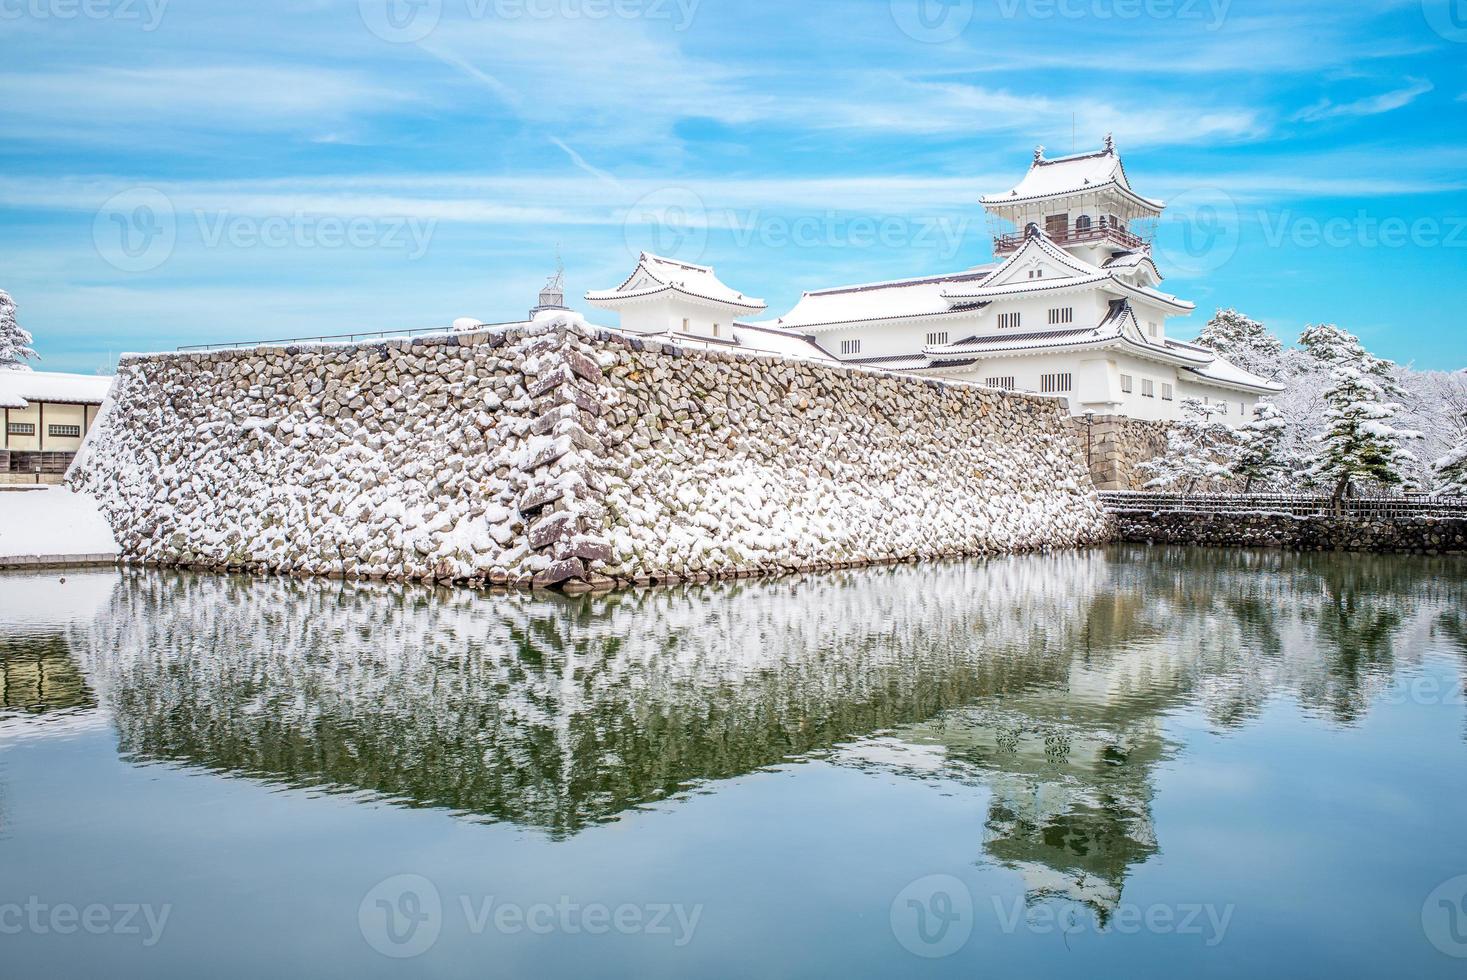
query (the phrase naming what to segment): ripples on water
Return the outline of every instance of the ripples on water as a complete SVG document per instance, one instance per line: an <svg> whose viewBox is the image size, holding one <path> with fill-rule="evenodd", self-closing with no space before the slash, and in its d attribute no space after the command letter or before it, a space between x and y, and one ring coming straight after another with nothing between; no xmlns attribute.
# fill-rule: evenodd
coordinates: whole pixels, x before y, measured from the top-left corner
<svg viewBox="0 0 1467 980"><path fill-rule="evenodd" d="M1054 898L1086 904L1103 917L1120 901L1128 874L1160 851L1153 809L1155 771L1179 752L1168 720L1199 715L1214 735L1244 731L1272 702L1291 701L1322 727L1354 727L1427 656L1467 659L1467 625L1460 563L1447 560L1121 549L941 566L914 566L575 598L131 571L120 574L5 577L0 643L0 745L109 728L125 760L457 813L476 822L508 822L562 841L636 809L761 770L807 759L893 778L985 788L983 860L1020 873L1031 900Z"/></svg>

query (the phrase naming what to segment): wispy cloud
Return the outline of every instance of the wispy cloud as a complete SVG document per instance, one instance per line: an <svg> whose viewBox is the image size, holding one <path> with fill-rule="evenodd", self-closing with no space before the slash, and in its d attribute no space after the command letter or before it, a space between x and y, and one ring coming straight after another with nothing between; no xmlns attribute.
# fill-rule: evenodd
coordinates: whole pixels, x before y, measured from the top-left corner
<svg viewBox="0 0 1467 980"><path fill-rule="evenodd" d="M1372 116L1391 112L1409 105L1421 96L1434 90L1434 84L1425 79L1407 79L1409 84L1402 88L1348 102L1338 103L1326 98L1313 105L1299 111L1291 118L1295 121L1314 122L1335 118Z"/></svg>

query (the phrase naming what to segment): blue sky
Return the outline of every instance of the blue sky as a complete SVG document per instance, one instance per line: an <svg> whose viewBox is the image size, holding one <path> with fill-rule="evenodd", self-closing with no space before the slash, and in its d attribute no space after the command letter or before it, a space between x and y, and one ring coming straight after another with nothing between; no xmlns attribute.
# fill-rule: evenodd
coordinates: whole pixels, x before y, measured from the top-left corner
<svg viewBox="0 0 1467 980"><path fill-rule="evenodd" d="M572 295L618 283L643 247L713 264L727 282L785 312L804 289L961 269L990 260L990 229L976 198L1013 186L1039 143L1052 155L1095 147L1112 131L1138 191L1174 202L1156 233L1167 288L1199 304L1180 332L1193 334L1217 306L1237 306L1290 336L1310 322L1334 321L1360 334L1377 353L1431 368L1467 367L1467 0L1301 0L800 0L255 0L0 0L0 287L12 292L48 369L94 371L122 352L203 343L443 325L464 314L491 321L521 318L561 249Z"/></svg>

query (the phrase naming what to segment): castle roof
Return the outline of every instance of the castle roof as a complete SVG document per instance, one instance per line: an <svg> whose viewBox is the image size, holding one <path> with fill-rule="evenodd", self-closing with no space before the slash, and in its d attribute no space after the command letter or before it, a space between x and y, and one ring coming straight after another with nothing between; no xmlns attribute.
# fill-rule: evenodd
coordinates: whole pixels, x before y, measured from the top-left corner
<svg viewBox="0 0 1467 980"><path fill-rule="evenodd" d="M1143 197L1132 190L1122 161L1108 137L1106 147L1100 151L1068 156L1051 160L1043 157L1043 147L1037 150L1031 168L1016 186L1004 193L984 196L980 202L991 209L1051 200L1082 193L1092 193L1110 189L1139 209L1159 214L1164 205L1159 201Z"/></svg>
<svg viewBox="0 0 1467 980"><path fill-rule="evenodd" d="M611 308L624 303L667 294L678 294L695 301L737 308L746 311L762 311L768 307L763 300L745 296L719 280L712 267L692 264L643 252L633 273L616 289L587 292L585 299L594 305Z"/></svg>

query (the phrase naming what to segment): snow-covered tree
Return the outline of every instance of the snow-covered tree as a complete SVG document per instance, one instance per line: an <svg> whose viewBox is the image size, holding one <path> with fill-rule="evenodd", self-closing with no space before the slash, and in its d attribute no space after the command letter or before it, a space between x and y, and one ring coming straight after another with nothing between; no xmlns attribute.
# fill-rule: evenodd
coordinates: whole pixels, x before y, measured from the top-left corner
<svg viewBox="0 0 1467 980"><path fill-rule="evenodd" d="M1398 388L1372 371L1366 362L1350 363L1342 357L1331 372L1331 385L1324 396L1328 406L1325 431L1315 437L1317 454L1308 472L1311 484L1331 487L1332 499L1339 501L1348 496L1355 481L1362 479L1389 486L1405 483L1404 467L1414 457L1404 446L1405 441L1420 438L1420 433L1390 425L1401 409L1400 404L1389 399Z"/></svg>
<svg viewBox="0 0 1467 980"><path fill-rule="evenodd" d="M29 359L37 359L38 355L30 346L33 342L32 336L19 325L16 314L16 305L8 293L0 289L0 370L13 370L30 371L29 366L24 362Z"/></svg>
<svg viewBox="0 0 1467 980"><path fill-rule="evenodd" d="M1283 349L1281 341L1262 324L1231 308L1218 311L1197 339L1197 343L1250 372L1266 378L1276 378L1282 366L1280 360Z"/></svg>
<svg viewBox="0 0 1467 980"><path fill-rule="evenodd" d="M1269 402L1260 402L1253 419L1244 426L1240 433L1242 444L1233 471L1235 476L1244 480L1243 493L1249 493L1256 483L1274 483L1291 469L1283 442L1287 431L1287 423L1279 409Z"/></svg>
<svg viewBox="0 0 1467 980"><path fill-rule="evenodd" d="M1467 497L1467 433L1464 433L1455 446L1444 456L1437 460L1433 467L1434 491L1437 495Z"/></svg>
<svg viewBox="0 0 1467 980"><path fill-rule="evenodd" d="M1180 487L1182 493L1190 493L1202 482L1217 482L1232 479L1242 443L1235 430L1223 420L1224 406L1204 404L1200 399L1187 398L1182 401L1182 420L1169 429L1167 449L1162 456L1138 465L1138 469L1153 476L1145 487L1152 488Z"/></svg>
<svg viewBox="0 0 1467 980"><path fill-rule="evenodd" d="M1307 326L1299 340L1300 349L1314 361L1320 370L1331 371L1342 365L1366 372L1381 381L1387 394L1398 396L1403 393L1395 378L1397 368L1393 362L1378 358L1368 352L1358 338L1332 323Z"/></svg>

